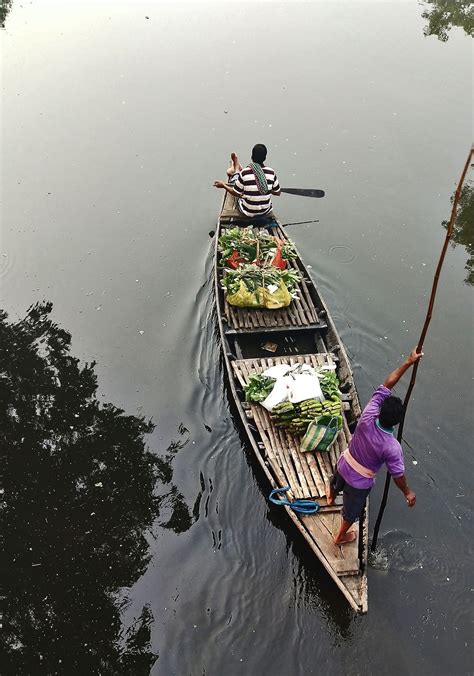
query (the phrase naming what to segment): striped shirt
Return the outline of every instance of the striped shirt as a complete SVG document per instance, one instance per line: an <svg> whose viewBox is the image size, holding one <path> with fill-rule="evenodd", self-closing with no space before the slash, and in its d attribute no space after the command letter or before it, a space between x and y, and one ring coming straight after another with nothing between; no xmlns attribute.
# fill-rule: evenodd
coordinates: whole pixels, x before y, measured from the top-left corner
<svg viewBox="0 0 474 676"><path fill-rule="evenodd" d="M265 174L268 186L269 193L265 195L260 193L255 175L250 167L246 167L233 177L232 186L237 193L241 196L238 200L239 209L244 215L249 217L266 215L272 211L271 193L274 191L278 192L281 189L275 172L271 167L264 166L263 170Z"/></svg>

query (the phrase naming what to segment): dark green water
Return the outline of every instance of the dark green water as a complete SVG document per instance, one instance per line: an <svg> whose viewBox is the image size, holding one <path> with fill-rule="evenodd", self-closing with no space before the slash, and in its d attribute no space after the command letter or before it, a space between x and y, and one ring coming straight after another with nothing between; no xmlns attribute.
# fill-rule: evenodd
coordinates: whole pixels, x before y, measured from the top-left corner
<svg viewBox="0 0 474 676"><path fill-rule="evenodd" d="M0 303L14 323L37 301L53 302L52 319L72 335L71 353L85 363L95 359L99 402L112 402L129 416L145 416L156 425L144 442L159 461L153 499L145 451L126 424L113 417L95 422L108 444L94 447L95 464L61 463L26 468L16 459L15 515L8 511L16 537L5 593L5 673L127 673L167 675L366 674L469 674L473 666L470 624L472 617L472 287L466 284L466 247L449 248L422 363L405 426L407 475L419 501L412 511L393 489L382 527L377 557L369 572L369 615L355 618L283 516L265 502L268 491L235 427L224 387L212 311L210 240L221 198L212 181L222 178L232 149L246 162L253 143L264 142L283 186L323 188L323 201L283 196L275 204L282 223L319 219L319 224L293 226L292 236L317 280L351 357L362 403L419 339L453 193L472 139L472 42L461 28L453 28L446 43L424 35L423 7L416 2L210 3L11 2L2 33L2 216L0 256ZM88 485L104 493L88 512L80 496ZM371 519L375 520L383 482L372 493ZM63 399L64 421L81 404ZM126 444L133 445L136 461L126 463ZM3 341L3 363L11 363ZM77 376L70 376L72 398Z"/></svg>

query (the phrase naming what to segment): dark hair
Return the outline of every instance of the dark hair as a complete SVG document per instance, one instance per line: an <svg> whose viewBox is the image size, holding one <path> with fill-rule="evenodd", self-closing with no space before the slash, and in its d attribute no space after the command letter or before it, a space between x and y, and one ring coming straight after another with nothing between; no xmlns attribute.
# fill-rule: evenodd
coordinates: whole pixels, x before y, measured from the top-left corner
<svg viewBox="0 0 474 676"><path fill-rule="evenodd" d="M256 144L252 150L252 161L262 164L265 161L267 153L267 149L265 145L261 144Z"/></svg>
<svg viewBox="0 0 474 676"><path fill-rule="evenodd" d="M379 416L379 422L382 427L389 428L395 426L402 421L404 414L404 407L400 397L390 396L383 401Z"/></svg>

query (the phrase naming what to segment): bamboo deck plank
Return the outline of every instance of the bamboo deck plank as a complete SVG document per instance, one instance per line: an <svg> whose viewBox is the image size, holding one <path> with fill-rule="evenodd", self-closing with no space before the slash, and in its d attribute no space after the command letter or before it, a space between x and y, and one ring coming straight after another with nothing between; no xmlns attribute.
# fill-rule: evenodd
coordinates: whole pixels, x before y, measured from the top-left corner
<svg viewBox="0 0 474 676"><path fill-rule="evenodd" d="M322 456L321 452L315 450L314 455L318 463L322 477L323 477L324 485L325 485L329 482L329 478L330 478L326 470L326 467L324 462Z"/></svg>
<svg viewBox="0 0 474 676"><path fill-rule="evenodd" d="M234 371L236 375L238 380L242 387L245 387L247 383L247 379L244 376L242 372L238 362L231 362Z"/></svg>
<svg viewBox="0 0 474 676"><path fill-rule="evenodd" d="M252 403L251 408L254 418L256 424L263 442L267 457L272 460L275 457L273 449L271 433L260 414L259 406Z"/></svg>
<svg viewBox="0 0 474 676"><path fill-rule="evenodd" d="M300 460L305 476L309 491L309 497L318 498L320 494L315 482L309 466L305 457L304 454L299 454Z"/></svg>
<svg viewBox="0 0 474 676"><path fill-rule="evenodd" d="M323 461L325 465L326 471L330 481L331 477L332 479L333 472L330 461L330 459L329 455L326 450L322 455Z"/></svg>
<svg viewBox="0 0 474 676"><path fill-rule="evenodd" d="M307 457L308 453L301 453L299 450L300 442L299 438L293 435L293 442L305 477L309 492L309 497L319 497L319 490L315 482L310 468L308 464Z"/></svg>
<svg viewBox="0 0 474 676"><path fill-rule="evenodd" d="M313 478L318 490L319 496L325 496L325 488L324 481L321 474L317 463L312 452L308 452L304 454L307 464L311 472Z"/></svg>
<svg viewBox="0 0 474 676"><path fill-rule="evenodd" d="M288 484L292 492L297 499L303 497L301 487L296 475L291 464L288 459L284 449L284 438L280 432L273 426L268 412L262 406L259 411L259 421L265 420L268 426L268 430L274 444L274 457L271 463L278 462L287 481L284 485ZM253 370L260 370L261 364L254 360L246 360L249 361ZM243 366L246 370L248 376L250 373L245 362L243 362Z"/></svg>
<svg viewBox="0 0 474 676"><path fill-rule="evenodd" d="M306 498L311 497L311 492L307 483L305 474L304 473L302 465L297 448L294 443L292 436L287 434L286 437L290 455L293 461L299 481L302 493L301 497Z"/></svg>
<svg viewBox="0 0 474 676"><path fill-rule="evenodd" d="M260 407L258 411L258 422L262 428L266 431L270 445L271 445L271 450L268 455L269 458L279 462L279 457L276 452L277 446L277 442L275 438L273 426L272 426L268 416L264 415L264 410Z"/></svg>
<svg viewBox="0 0 474 676"><path fill-rule="evenodd" d="M337 456L336 452L337 444L337 437L339 437L339 432L336 439L330 447L329 455L332 472L334 473L337 462Z"/></svg>
<svg viewBox="0 0 474 676"><path fill-rule="evenodd" d="M278 439L277 450L280 457L287 476L289 485L294 491L296 498L304 498L301 486L299 482L291 461L289 461L289 451L285 452L285 443L286 441L284 433L281 429L276 429L276 438Z"/></svg>
<svg viewBox="0 0 474 676"><path fill-rule="evenodd" d="M306 303L308 309L309 317L310 321L317 322L319 321L316 309L315 307L305 280L303 278L300 283Z"/></svg>

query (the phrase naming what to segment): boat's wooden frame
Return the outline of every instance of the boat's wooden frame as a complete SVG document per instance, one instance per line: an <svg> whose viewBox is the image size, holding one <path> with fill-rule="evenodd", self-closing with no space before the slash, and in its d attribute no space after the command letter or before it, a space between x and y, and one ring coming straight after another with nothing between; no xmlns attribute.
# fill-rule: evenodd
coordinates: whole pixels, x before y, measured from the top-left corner
<svg viewBox="0 0 474 676"><path fill-rule="evenodd" d="M217 313L223 356L230 391L252 449L272 488L291 487L286 494L288 498L313 498L322 506L315 515L302 515L285 506L289 517L354 610L360 614L368 611L367 577L368 535L368 504L358 524L353 524L358 536L354 542L341 546L334 545L333 538L340 524L341 505L339 498L334 506L327 506L325 484L332 473L340 453L346 448L351 436L350 430L360 416L361 410L348 357L326 305L299 254L294 264L304 278L299 287L299 300L292 302L289 308L278 310L236 309L227 303L220 282L222 270L219 266L218 238L223 229L252 223L239 213L234 197L226 192L218 219L215 241L215 290ZM274 364L301 362L316 366L334 362L342 391L344 428L328 453L299 453L299 438L274 427L266 410L259 405L245 402L243 388L251 374L262 371ZM273 354L261 351L261 345L266 341L288 344ZM287 235L275 217L272 233L283 239Z"/></svg>

